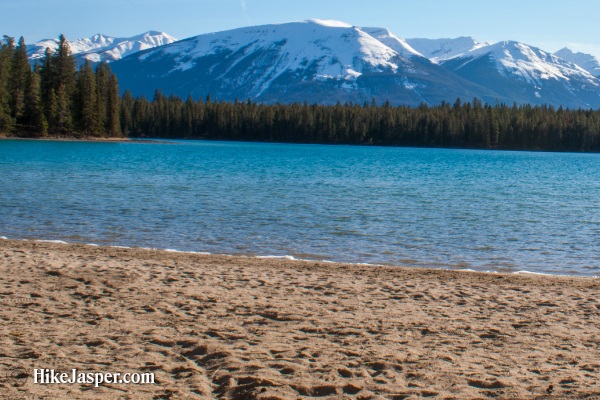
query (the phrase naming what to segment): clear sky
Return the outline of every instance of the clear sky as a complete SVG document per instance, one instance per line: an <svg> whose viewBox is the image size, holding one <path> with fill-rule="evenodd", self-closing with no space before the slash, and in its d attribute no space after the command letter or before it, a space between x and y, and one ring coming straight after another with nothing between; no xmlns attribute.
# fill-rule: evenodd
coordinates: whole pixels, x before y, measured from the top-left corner
<svg viewBox="0 0 600 400"><path fill-rule="evenodd" d="M341 20L357 26L375 26L386 27L400 37L448 38L471 35L480 41L495 42L503 40L518 40L552 52L568 45L572 50L588 52L600 57L600 0L507 0L497 1L451 0L206 0L0 0L0 33L15 37L24 36L28 43L65 34L68 39L87 37L97 33L121 37L132 36L150 30L164 31L180 39L205 33L247 26L303 20L313 18Z"/></svg>

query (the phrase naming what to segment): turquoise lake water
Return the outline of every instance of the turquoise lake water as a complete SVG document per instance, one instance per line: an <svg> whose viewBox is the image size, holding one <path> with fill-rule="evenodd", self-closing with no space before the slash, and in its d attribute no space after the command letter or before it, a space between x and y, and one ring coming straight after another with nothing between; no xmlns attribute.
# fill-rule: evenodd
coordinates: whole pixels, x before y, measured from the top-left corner
<svg viewBox="0 0 600 400"><path fill-rule="evenodd" d="M290 256L307 259L444 268L466 268L484 271L532 272L591 276L600 274L600 154L585 154L308 145L188 141L144 143L99 143L2 140L0 146L0 236L11 238L46 239L109 245L149 247L187 251L268 256Z"/></svg>

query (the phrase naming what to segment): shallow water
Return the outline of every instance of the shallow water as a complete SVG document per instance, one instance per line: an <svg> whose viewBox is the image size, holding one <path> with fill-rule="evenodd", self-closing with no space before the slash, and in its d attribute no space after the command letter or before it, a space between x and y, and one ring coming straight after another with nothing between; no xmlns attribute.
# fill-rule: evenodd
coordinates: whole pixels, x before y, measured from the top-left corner
<svg viewBox="0 0 600 400"><path fill-rule="evenodd" d="M600 154L588 154L459 150L187 141L144 143L99 143L2 140L0 150L0 235L12 238L38 238L111 245L151 247L217 253L291 256L311 259L448 268L466 268L485 271L527 271L552 274L599 275L600 269Z"/></svg>

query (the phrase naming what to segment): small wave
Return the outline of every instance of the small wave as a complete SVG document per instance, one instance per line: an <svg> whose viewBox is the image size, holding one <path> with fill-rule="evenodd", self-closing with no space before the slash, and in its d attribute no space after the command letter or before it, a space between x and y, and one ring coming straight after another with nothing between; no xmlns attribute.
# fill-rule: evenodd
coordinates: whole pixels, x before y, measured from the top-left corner
<svg viewBox="0 0 600 400"><path fill-rule="evenodd" d="M289 255L284 255L286 256L256 256L256 258L263 259L284 259L297 261L299 260L294 257ZM306 261L313 261L311 260L303 260Z"/></svg>
<svg viewBox="0 0 600 400"><path fill-rule="evenodd" d="M365 266L380 267L384 267L387 265L381 264L363 263L352 263L355 265Z"/></svg>
<svg viewBox="0 0 600 400"><path fill-rule="evenodd" d="M272 255L266 256L254 256L254 258L261 259L287 260L294 261L313 262L317 263L334 264L348 264L366 266L372 266L377 267L384 266L386 265L380 264L358 263L352 262L336 261L328 260L324 260L305 258L297 258L293 256L289 255L280 256Z"/></svg>
<svg viewBox="0 0 600 400"><path fill-rule="evenodd" d="M293 256L289 255L279 256L273 255L270 255L266 256L254 256L254 258L261 259L287 260L294 261L312 262L319 263L331 263L329 264L344 263L340 261L322 260L303 258L297 258ZM351 263L354 264L356 263Z"/></svg>
<svg viewBox="0 0 600 400"><path fill-rule="evenodd" d="M8 240L8 238L4 236L0 236L0 240Z"/></svg>
<svg viewBox="0 0 600 400"><path fill-rule="evenodd" d="M92 243L88 243L85 245L95 247L99 247L99 245L97 244Z"/></svg>
<svg viewBox="0 0 600 400"><path fill-rule="evenodd" d="M526 275L545 276L556 277L560 277L575 278L573 277L582 278L591 278L596 279L600 277L598 276L588 276L570 275L560 274L548 273L534 272L524 270L518 271L517 271L512 274L521 275Z"/></svg>
<svg viewBox="0 0 600 400"><path fill-rule="evenodd" d="M64 241L58 240L35 240L35 242L43 243L47 243L64 244L69 244L69 243Z"/></svg>
<svg viewBox="0 0 600 400"><path fill-rule="evenodd" d="M209 255L212 253L206 252L189 251L185 251L174 249L163 249L162 251L174 253L189 254ZM161 250L159 249L148 249L151 250Z"/></svg>
<svg viewBox="0 0 600 400"><path fill-rule="evenodd" d="M534 275L553 276L557 276L559 275L555 275L546 273L533 272L524 270L520 270L522 271L517 271L512 274Z"/></svg>

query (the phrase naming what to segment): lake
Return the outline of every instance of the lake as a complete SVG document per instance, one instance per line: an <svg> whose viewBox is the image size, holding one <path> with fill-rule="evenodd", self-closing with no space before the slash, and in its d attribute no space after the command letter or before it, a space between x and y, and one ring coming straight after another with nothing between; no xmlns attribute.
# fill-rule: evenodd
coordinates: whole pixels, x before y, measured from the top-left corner
<svg viewBox="0 0 600 400"><path fill-rule="evenodd" d="M600 273L600 154L585 154L282 144L191 141L122 142L118 143L1 140L0 151L0 236L11 238L56 240L104 245L133 246L203 252L268 256L291 256L304 259L441 268L455 268L485 271L542 273L593 276Z"/></svg>

